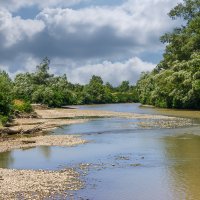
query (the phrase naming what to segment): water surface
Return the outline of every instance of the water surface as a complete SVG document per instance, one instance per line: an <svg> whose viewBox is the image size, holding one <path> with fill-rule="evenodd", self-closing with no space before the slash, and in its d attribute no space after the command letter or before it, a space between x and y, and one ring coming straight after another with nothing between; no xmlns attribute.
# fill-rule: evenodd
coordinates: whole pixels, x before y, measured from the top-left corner
<svg viewBox="0 0 200 200"><path fill-rule="evenodd" d="M13 151L0 154L0 167L6 168L27 169L51 169L55 170L67 167L77 167L81 163L90 163L87 176L82 178L86 183L86 188L75 193L76 199L80 196L84 199L105 200L109 200L113 199L118 200L172 200L200 200L200 131L199 126L171 129L142 129L137 126L137 120L132 119L108 118L96 119L83 124L75 124L55 130L52 134L82 134L90 143L71 148L61 147L41 147L26 149L13 150ZM158 111L152 108L143 108L136 104L116 104L114 105L81 106L81 109L100 109L105 110L155 114L159 114Z"/></svg>

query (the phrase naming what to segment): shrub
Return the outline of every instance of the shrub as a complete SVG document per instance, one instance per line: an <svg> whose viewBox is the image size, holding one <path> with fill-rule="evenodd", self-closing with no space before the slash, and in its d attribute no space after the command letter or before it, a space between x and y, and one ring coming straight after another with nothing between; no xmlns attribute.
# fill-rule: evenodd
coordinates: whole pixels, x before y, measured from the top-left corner
<svg viewBox="0 0 200 200"><path fill-rule="evenodd" d="M0 115L0 127L5 125L8 121L8 119L9 121L8 116L6 116Z"/></svg>
<svg viewBox="0 0 200 200"><path fill-rule="evenodd" d="M27 102L20 100L14 100L13 109L16 111L27 113L29 113L33 111L33 109L30 103L28 102Z"/></svg>

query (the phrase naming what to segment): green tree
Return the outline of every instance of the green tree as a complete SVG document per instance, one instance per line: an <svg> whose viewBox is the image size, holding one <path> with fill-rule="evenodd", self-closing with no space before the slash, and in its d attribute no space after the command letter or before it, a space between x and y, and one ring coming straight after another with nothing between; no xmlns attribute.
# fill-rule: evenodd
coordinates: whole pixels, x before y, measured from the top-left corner
<svg viewBox="0 0 200 200"><path fill-rule="evenodd" d="M184 0L183 3L178 4L177 6L170 11L169 16L173 19L181 18L185 20L183 25L175 29L172 33L168 33L161 37L161 41L167 44L164 55L163 54L163 59L154 70L150 73L143 74L137 84L137 88L139 99L142 103L148 104L152 104L156 106L162 107L177 108L200 108L200 61L200 0Z"/></svg>
<svg viewBox="0 0 200 200"><path fill-rule="evenodd" d="M48 84L49 79L53 77L53 75L51 74L49 74L49 69L50 61L47 57L45 58L44 58L42 62L41 61L40 65L36 66L36 71L33 75L33 78L34 84L38 84L39 85L44 84Z"/></svg>
<svg viewBox="0 0 200 200"><path fill-rule="evenodd" d="M90 103L97 103L97 104L101 103L105 103L106 101L106 95L105 86L103 84L103 79L102 81L101 77L93 75L88 85L85 86L84 91L85 98L85 102Z"/></svg>
<svg viewBox="0 0 200 200"><path fill-rule="evenodd" d="M12 108L12 103L13 99L12 94L12 86L13 88L12 82L8 75L5 71L0 71L0 123L5 124L8 119L9 115L11 114Z"/></svg>
<svg viewBox="0 0 200 200"><path fill-rule="evenodd" d="M16 99L22 99L28 101L30 101L32 97L32 95L36 88L36 84L34 84L33 79L33 74L27 73L19 73L21 74L17 74L14 80L14 86L13 90L14 96Z"/></svg>
<svg viewBox="0 0 200 200"><path fill-rule="evenodd" d="M130 88L130 87L129 83L130 85L129 81L122 81L121 85L118 87L118 91L121 92L128 92Z"/></svg>

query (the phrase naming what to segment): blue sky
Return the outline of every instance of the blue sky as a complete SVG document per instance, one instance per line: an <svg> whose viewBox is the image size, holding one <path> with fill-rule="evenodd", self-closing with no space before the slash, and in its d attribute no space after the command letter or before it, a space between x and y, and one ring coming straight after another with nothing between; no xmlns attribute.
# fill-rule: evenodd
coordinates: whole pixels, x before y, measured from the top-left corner
<svg viewBox="0 0 200 200"><path fill-rule="evenodd" d="M35 70L35 66L46 56L50 58L51 62L51 72L58 74L66 73L71 82L87 83L92 74L101 75L104 81L109 81L116 85L125 80L135 83L139 77L141 72L152 70L162 58L164 46L159 40L159 37L166 32L172 31L174 27L178 26L179 22L171 20L167 15L170 9L174 7L180 0L75 0L9 0L0 0L0 40L2 45L0 47L0 69L8 71L13 78L17 72L19 73L27 71L31 72Z"/></svg>

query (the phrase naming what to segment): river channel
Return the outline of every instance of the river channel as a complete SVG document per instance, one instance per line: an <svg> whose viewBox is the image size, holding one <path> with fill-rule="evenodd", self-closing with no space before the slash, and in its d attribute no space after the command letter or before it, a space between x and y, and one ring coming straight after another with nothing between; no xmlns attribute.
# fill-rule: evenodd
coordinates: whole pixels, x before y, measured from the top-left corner
<svg viewBox="0 0 200 200"><path fill-rule="evenodd" d="M84 139L88 140L88 143L74 147L40 147L25 149L18 149L0 154L0 168L58 170L68 167L72 167L84 171L81 178L85 183L85 187L82 189L73 193L76 199L101 200L196 200L200 199L200 128L199 121L200 111L181 111L157 109L146 107L142 107L138 104L113 104L107 105L79 106L79 109L104 110L124 112L129 112L145 114L162 114L171 116L188 117L194 119L194 125L188 127L170 128L147 127L147 128L138 126L139 119L105 118L97 118L84 123L69 125L54 130L51 134L75 134L82 135Z"/></svg>

